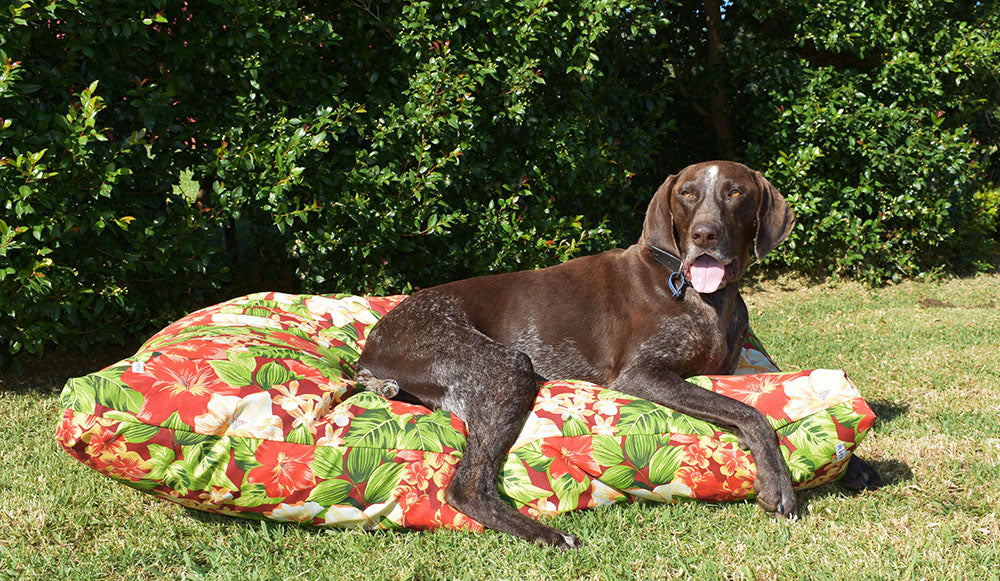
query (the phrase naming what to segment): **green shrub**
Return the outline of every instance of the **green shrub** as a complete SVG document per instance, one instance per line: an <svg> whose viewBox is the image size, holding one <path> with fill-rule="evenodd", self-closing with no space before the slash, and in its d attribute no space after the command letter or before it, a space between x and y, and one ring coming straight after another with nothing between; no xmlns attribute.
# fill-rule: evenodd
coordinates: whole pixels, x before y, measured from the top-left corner
<svg viewBox="0 0 1000 581"><path fill-rule="evenodd" d="M22 0L0 9L0 367L21 353L119 340L228 295L262 288L319 292L404 292L453 278L546 265L634 241L650 194L668 173L734 146L737 157L764 171L795 205L800 227L770 263L814 271L844 273L875 283L944 270L983 267L983 243L996 232L994 151L998 141L998 17L992 3L879 3L858 8L845 0L819 5L788 0L726 5L718 46L706 41L704 12L678 2L520 0L508 2L267 2L155 0L114 2ZM728 123L739 142L726 144L718 132ZM722 108L702 104L724 90Z"/></svg>

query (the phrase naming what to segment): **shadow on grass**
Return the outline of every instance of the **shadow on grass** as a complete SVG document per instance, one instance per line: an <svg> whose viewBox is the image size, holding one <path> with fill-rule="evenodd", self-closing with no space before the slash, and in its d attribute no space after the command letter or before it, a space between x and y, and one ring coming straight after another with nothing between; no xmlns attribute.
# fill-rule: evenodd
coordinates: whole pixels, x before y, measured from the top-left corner
<svg viewBox="0 0 1000 581"><path fill-rule="evenodd" d="M0 372L0 391L19 394L36 393L48 395L57 395L68 379L82 376L98 371L135 353L141 344L142 340L134 339L123 344L90 349L84 352L77 351L63 352L49 352L41 356L24 356L21 361L23 368L20 374L8 370Z"/></svg>
<svg viewBox="0 0 1000 581"><path fill-rule="evenodd" d="M876 415L876 428L882 425L891 423L898 418L905 415L909 412L910 406L906 401L895 401L882 399L868 401L869 406Z"/></svg>

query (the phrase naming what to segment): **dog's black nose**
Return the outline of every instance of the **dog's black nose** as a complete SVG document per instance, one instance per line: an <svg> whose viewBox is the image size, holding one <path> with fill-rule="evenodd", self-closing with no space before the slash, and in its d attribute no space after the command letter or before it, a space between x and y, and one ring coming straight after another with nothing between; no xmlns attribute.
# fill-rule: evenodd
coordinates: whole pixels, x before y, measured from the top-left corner
<svg viewBox="0 0 1000 581"><path fill-rule="evenodd" d="M710 222L702 221L696 223L692 226L691 233L692 240L699 248L710 249L716 246L720 232L720 227L716 224Z"/></svg>

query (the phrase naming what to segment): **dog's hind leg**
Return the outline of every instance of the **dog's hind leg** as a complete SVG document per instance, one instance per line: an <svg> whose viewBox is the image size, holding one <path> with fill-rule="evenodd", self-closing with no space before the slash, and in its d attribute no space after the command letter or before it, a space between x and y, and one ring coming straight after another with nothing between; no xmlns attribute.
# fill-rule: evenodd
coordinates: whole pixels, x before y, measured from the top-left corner
<svg viewBox="0 0 1000 581"><path fill-rule="evenodd" d="M551 545L563 549L578 548L582 544L578 538L541 524L518 512L498 496L497 483L499 472L529 413L537 395L536 377L529 358L525 354L494 344L495 348L489 357L494 384L490 386L482 385L485 390L473 395L476 405L469 406L465 413L469 434L464 454L446 494L449 504L488 527L504 531L543 545Z"/></svg>
<svg viewBox="0 0 1000 581"><path fill-rule="evenodd" d="M535 372L529 357L486 336L473 327L460 309L450 309L446 299L416 295L391 312L372 330L359 362L359 377L370 378L379 386L399 389L398 398L453 412L466 423L469 434L463 456L446 491L446 499L453 507L487 527L516 535L527 540L564 549L580 547L580 539L542 524L522 514L501 499L497 487L499 472L533 405L538 391Z"/></svg>

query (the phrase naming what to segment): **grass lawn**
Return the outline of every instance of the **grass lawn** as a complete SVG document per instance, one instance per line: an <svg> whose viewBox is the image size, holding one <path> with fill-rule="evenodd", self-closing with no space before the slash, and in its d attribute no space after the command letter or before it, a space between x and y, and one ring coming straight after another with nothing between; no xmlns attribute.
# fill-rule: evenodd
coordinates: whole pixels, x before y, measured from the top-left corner
<svg viewBox="0 0 1000 581"><path fill-rule="evenodd" d="M851 283L811 286L793 278L755 284L745 292L756 332L784 369L828 367L846 369L880 417L860 451L882 474L888 485L875 493L849 495L833 484L799 494L802 520L793 523L770 521L754 504L632 504L574 513L548 522L583 537L585 548L570 554L538 547L496 532L372 533L357 530L325 531L206 515L144 495L87 469L58 448L52 435L59 412L58 393L64 381L114 362L121 353L48 358L30 365L24 377L0 376L0 579L157 579L161 578L258 579L328 578L333 579L593 579L689 577L712 578L997 579L1000 566L1000 274L930 283L909 283L873 291Z"/></svg>

